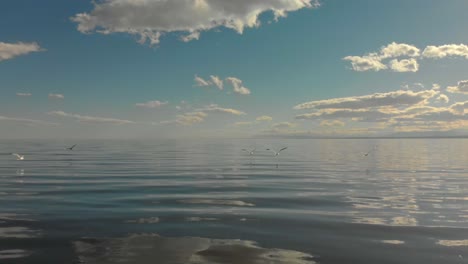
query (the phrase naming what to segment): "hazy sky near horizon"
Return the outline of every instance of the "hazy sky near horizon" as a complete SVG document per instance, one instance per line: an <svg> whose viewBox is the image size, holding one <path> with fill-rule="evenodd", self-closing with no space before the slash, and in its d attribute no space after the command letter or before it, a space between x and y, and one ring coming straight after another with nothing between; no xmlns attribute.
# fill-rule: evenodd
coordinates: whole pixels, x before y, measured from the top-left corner
<svg viewBox="0 0 468 264"><path fill-rule="evenodd" d="M1 3L0 14L0 138L50 138L73 137L95 138L144 137L180 137L293 136L345 136L386 135L394 133L445 133L468 134L468 16L468 1L397 0L389 1L356 0L352 1L332 0L103 0L98 1L28 0L8 0Z"/></svg>

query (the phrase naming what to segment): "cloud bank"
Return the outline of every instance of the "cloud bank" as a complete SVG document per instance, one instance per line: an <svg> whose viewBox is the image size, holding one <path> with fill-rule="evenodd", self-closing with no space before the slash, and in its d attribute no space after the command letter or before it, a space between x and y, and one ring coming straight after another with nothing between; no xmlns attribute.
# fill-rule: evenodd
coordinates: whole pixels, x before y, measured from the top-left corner
<svg viewBox="0 0 468 264"><path fill-rule="evenodd" d="M286 16L288 12L293 12L305 8L312 8L320 6L317 0L242 0L238 1L226 0L181 0L177 1L171 0L105 0L94 3L94 9L89 12L79 13L71 18L77 25L78 32L87 33L97 32L101 34L126 33L139 37L138 43L154 45L159 43L162 36L169 33L177 33L184 42L199 39L202 32L222 27L234 30L241 35L245 28L252 28L260 26L259 16L265 12L273 12L275 19Z"/></svg>

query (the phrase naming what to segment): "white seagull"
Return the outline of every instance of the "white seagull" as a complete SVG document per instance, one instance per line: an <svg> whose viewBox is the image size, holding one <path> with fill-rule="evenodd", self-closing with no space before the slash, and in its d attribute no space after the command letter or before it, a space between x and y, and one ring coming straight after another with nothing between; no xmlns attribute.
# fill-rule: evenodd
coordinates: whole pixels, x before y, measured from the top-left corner
<svg viewBox="0 0 468 264"><path fill-rule="evenodd" d="M252 156L256 150L256 148L250 150L244 149L241 150L248 153L249 153L250 156Z"/></svg>
<svg viewBox="0 0 468 264"><path fill-rule="evenodd" d="M269 148L265 150L271 151L276 155L274 156L278 156L280 153L282 151L288 148L286 147L283 148L278 151L272 150L274 149L269 149Z"/></svg>
<svg viewBox="0 0 468 264"><path fill-rule="evenodd" d="M24 160L24 154L23 156L16 153L12 153L11 155L16 156L17 160Z"/></svg>

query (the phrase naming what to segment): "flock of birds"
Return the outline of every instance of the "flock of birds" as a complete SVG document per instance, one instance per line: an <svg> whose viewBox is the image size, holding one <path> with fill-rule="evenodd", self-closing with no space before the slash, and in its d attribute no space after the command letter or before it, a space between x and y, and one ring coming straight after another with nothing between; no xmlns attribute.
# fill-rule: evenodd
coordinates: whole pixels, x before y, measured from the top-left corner
<svg viewBox="0 0 468 264"><path fill-rule="evenodd" d="M287 147L283 147L277 151L271 148L267 148L266 150L274 153L274 156L278 156L279 155L281 151L283 151L287 149ZM15 156L17 160L24 160L25 158L25 156L17 153L11 153L11 155ZM247 152L250 156L254 155L254 153L256 150L256 148L252 148L254 149L242 149L242 151ZM70 147L64 148L67 150L73 151L72 150L78 145L76 144L75 144Z"/></svg>
<svg viewBox="0 0 468 264"><path fill-rule="evenodd" d="M21 155L17 153L11 153L11 155L15 156L17 160L24 160L25 158L25 156L23 155ZM65 148L67 150L68 150L72 151L77 145L78 144L74 144L73 146Z"/></svg>

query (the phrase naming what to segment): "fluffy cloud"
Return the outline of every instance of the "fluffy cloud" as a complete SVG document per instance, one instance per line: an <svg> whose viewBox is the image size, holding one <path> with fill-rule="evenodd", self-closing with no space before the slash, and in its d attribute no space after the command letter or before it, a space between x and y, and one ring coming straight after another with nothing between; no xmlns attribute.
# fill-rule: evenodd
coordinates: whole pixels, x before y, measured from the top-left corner
<svg viewBox="0 0 468 264"><path fill-rule="evenodd" d="M49 99L64 99L64 95L62 94L57 94L51 93L48 95Z"/></svg>
<svg viewBox="0 0 468 264"><path fill-rule="evenodd" d="M457 86L449 86L447 87L447 91L451 93L457 93L468 94L468 80L463 80L458 82Z"/></svg>
<svg viewBox="0 0 468 264"><path fill-rule="evenodd" d="M0 121L9 121L22 123L36 125L57 125L57 123L53 123L40 120L27 119L23 118L16 118L12 117L0 116Z"/></svg>
<svg viewBox="0 0 468 264"><path fill-rule="evenodd" d="M417 47L410 45L401 43L397 43L393 42L393 43L381 48L380 55L381 58L394 58L403 56L416 57L420 55L420 51Z"/></svg>
<svg viewBox="0 0 468 264"><path fill-rule="evenodd" d="M232 29L241 34L245 28L256 27L260 26L259 15L268 11L272 11L276 19L283 17L288 13L304 8L316 7L319 5L317 0L251 0L247 1L217 0L182 0L178 1L170 0L106 0L94 3L94 8L91 12L78 14L70 19L78 24L78 30L83 33L97 32L102 34L125 33L138 36L140 43L158 44L162 35L172 32L181 33L181 40L190 41L199 38L201 32L220 27Z"/></svg>
<svg viewBox="0 0 468 264"><path fill-rule="evenodd" d="M402 43L396 43L394 42L386 46L382 47L379 53L370 53L366 55L362 56L347 56L342 59L345 60L350 61L352 66L353 70L358 71L378 71L388 69L390 69L396 72L414 72L418 70L418 64L416 60L412 58L410 59L396 60L398 59L391 60L389 65L384 64L383 61L385 59L396 58L404 56L411 57L416 57L420 55L420 51L417 47L410 45Z"/></svg>
<svg viewBox="0 0 468 264"><path fill-rule="evenodd" d="M163 102L156 100L155 101L151 101L144 103L137 103L136 105L137 107L146 108L158 108L164 105L168 104L168 102L167 101Z"/></svg>
<svg viewBox="0 0 468 264"><path fill-rule="evenodd" d="M400 60L394 59L389 62L389 67L395 72L417 72L419 69L419 65L416 59L412 58L410 59L404 59Z"/></svg>
<svg viewBox="0 0 468 264"><path fill-rule="evenodd" d="M16 93L16 96L23 97L29 97L33 95L30 93Z"/></svg>
<svg viewBox="0 0 468 264"><path fill-rule="evenodd" d="M350 61L352 66L353 70L358 71L378 71L387 69L388 67L381 62L381 58L379 56L375 55L367 55L362 57L358 56L348 56L343 58L343 60L345 60Z"/></svg>
<svg viewBox="0 0 468 264"><path fill-rule="evenodd" d="M25 55L32 52L36 52L43 51L43 49L36 43L25 43L21 42L15 43L10 43L0 42L0 61L11 59L18 56Z"/></svg>
<svg viewBox="0 0 468 264"><path fill-rule="evenodd" d="M447 44L449 45L433 46L427 46L424 50L422 55L426 58L433 58L438 59L448 57L463 57L467 59L468 59L468 46L463 44Z"/></svg>
<svg viewBox="0 0 468 264"><path fill-rule="evenodd" d="M447 57L460 57L468 59L468 46L463 44L452 44L437 46L427 46L421 54L420 49L412 45L393 42L390 44L381 48L380 52L369 53L363 56L347 56L342 59L351 62L352 70L359 71L377 71L389 69L395 72L417 72L419 69L419 64L417 59L428 58L435 59L439 59ZM394 58L398 58L400 57L407 57L403 59L391 59Z"/></svg>
<svg viewBox="0 0 468 264"><path fill-rule="evenodd" d="M264 122L264 121L268 122L273 120L273 118L269 116L263 115L265 116L260 116L256 118L256 121L260 122Z"/></svg>
<svg viewBox="0 0 468 264"><path fill-rule="evenodd" d="M369 95L339 98L330 99L317 101L313 101L297 105L293 108L297 110L304 109L362 109L371 107L394 106L408 106L422 103L428 99L437 95L439 91L427 90L416 92L409 90L399 90L385 93L377 93Z"/></svg>
<svg viewBox="0 0 468 264"><path fill-rule="evenodd" d="M73 118L78 121L80 122L89 123L93 123L114 124L120 125L124 124L132 124L136 122L126 120L110 118L107 118L91 116L83 116L83 115L67 113L62 111L53 111L48 113L48 115L62 117L66 117Z"/></svg>
<svg viewBox="0 0 468 264"><path fill-rule="evenodd" d="M229 77L225 79L233 86L233 91L241 95L248 95L252 92L249 89L243 86L243 81L235 77Z"/></svg>
<svg viewBox="0 0 468 264"><path fill-rule="evenodd" d="M196 111L204 112L208 112L225 113L235 115L245 115L246 113L242 111L234 109L228 108L219 107L217 104L212 104L198 110Z"/></svg>

